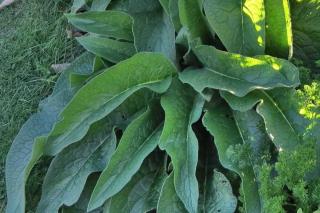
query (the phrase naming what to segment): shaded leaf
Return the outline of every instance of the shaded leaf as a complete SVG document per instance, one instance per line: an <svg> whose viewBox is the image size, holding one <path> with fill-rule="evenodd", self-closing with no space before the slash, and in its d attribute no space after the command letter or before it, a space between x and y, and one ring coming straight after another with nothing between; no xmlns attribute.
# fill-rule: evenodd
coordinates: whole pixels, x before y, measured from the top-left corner
<svg viewBox="0 0 320 213"><path fill-rule="evenodd" d="M233 111L234 119L241 134L245 143L249 146L250 150L250 160L253 165L261 165L264 159L263 158L269 151L271 141L267 133L266 134L266 129L264 124L264 120L262 118L254 109L247 111L243 112L237 111Z"/></svg>
<svg viewBox="0 0 320 213"><path fill-rule="evenodd" d="M109 114L134 93L140 89L147 88L158 93L166 91L169 86L171 81L171 77L176 71L174 67L165 57L160 54L152 53L140 53L127 60L121 62L98 75L90 81L83 87L79 91L60 115L61 120L55 125L47 140L46 153L52 155L56 154L65 147L83 138L88 130L91 124L103 118Z"/></svg>
<svg viewBox="0 0 320 213"><path fill-rule="evenodd" d="M37 212L58 212L59 208L64 204L71 207L79 198L89 175L94 172L102 171L106 166L114 151L116 146L116 137L109 123L99 122L91 128L88 134L83 140L68 147L56 156L52 162L49 168L42 186L42 196L37 208Z"/></svg>
<svg viewBox="0 0 320 213"><path fill-rule="evenodd" d="M179 198L176 193L174 183L174 176L173 171L166 179L163 185L160 196L157 208L157 212L160 213L166 213L170 212L171 213L185 213L189 212L185 209L184 205Z"/></svg>
<svg viewBox="0 0 320 213"><path fill-rule="evenodd" d="M234 147L238 145L242 145L246 142L242 136L236 123L232 116L232 113L225 104L221 104L216 106L211 106L206 113L203 118L203 124L207 129L214 137L214 142L217 148L220 162L221 162L222 166L235 172L241 177L242 181L240 190L244 193L244 206L245 212L251 213L254 212L261 212L261 206L258 189L258 185L257 180L254 173L252 165L250 163L249 156L244 156L248 159L242 159L249 163L241 165L237 159L231 159L232 156L228 155L229 150Z"/></svg>
<svg viewBox="0 0 320 213"><path fill-rule="evenodd" d="M91 10L94 11L104 11L107 7L110 4L111 0L94 0L92 1Z"/></svg>
<svg viewBox="0 0 320 213"><path fill-rule="evenodd" d="M233 194L231 185L228 179L221 173L215 170L207 177L207 178L205 182L206 183L204 195L203 194L202 210L201 212L209 213L213 213L217 212L222 213L231 213L235 212L237 205L237 199Z"/></svg>
<svg viewBox="0 0 320 213"><path fill-rule="evenodd" d="M160 141L160 148L166 151L170 156L172 161L175 174L174 177L174 183L177 194L180 198L189 212L197 212L197 206L199 193L198 188L198 183L196 177L196 169L198 157L198 145L196 136L192 129L192 124L196 122L200 118L204 101L190 86L182 84L179 80L175 79L172 85L166 94L162 96L161 104L165 111L165 122Z"/></svg>
<svg viewBox="0 0 320 213"><path fill-rule="evenodd" d="M320 0L290 0L290 7L292 23L293 39L293 43L294 47L293 56L300 59L304 61L304 66L308 66L317 72L320 72L320 68L316 66L316 61L320 59L320 24L319 26L320 18L320 9L319 11L320 4Z"/></svg>
<svg viewBox="0 0 320 213"><path fill-rule="evenodd" d="M69 207L67 206L63 206L61 210L62 213L88 213L87 210L87 206L92 192L99 175L98 173L92 173L88 178L86 182L83 190L80 197L77 202L73 205ZM98 211L93 211L89 213L101 213L101 209L96 210Z"/></svg>
<svg viewBox="0 0 320 213"><path fill-rule="evenodd" d="M74 13L75 13L80 9L87 4L87 0L73 0L73 4L71 8L71 12Z"/></svg>
<svg viewBox="0 0 320 213"><path fill-rule="evenodd" d="M111 5L111 9L116 10L120 10L129 13L133 17L134 21L133 27L134 39L134 43L138 52L146 51L155 52L161 52L174 62L175 60L175 30L173 25L168 15L162 8L158 0L116 0Z"/></svg>
<svg viewBox="0 0 320 213"><path fill-rule="evenodd" d="M195 53L199 59L206 67L200 69L190 68L180 74L180 78L182 82L190 84L194 89L201 93L206 88L217 89L227 91L237 96L243 96L255 89L271 89L277 87L294 87L299 85L299 71L294 65L287 61L269 56L259 56L255 58L247 57L241 55L225 52L214 48L214 47L202 45L195 48Z"/></svg>
<svg viewBox="0 0 320 213"><path fill-rule="evenodd" d="M265 15L264 0L230 0L226 1L214 0L204 0L204 10L209 23L224 45L229 52L237 53L249 56L261 55L264 54L265 48Z"/></svg>
<svg viewBox="0 0 320 213"><path fill-rule="evenodd" d="M6 176L7 202L6 212L25 212L25 183L33 167L42 155L44 146L45 138L41 137L49 133L53 125L57 120L59 114L63 108L70 100L78 88L70 85L68 79L71 73L85 73L90 74L92 71L92 64L93 58L91 54L85 53L73 62L62 74L58 80L51 96L40 103L39 112L31 116L28 120L22 127L14 140L12 145L7 155L5 172Z"/></svg>
<svg viewBox="0 0 320 213"><path fill-rule="evenodd" d="M108 199L117 193L129 182L132 177L139 169L145 157L147 157L157 146L160 136L162 128L162 120L161 111L156 106L152 106L148 110L131 123L125 131L114 154L113 155L108 166L101 175L93 192L87 209L90 211L99 207Z"/></svg>
<svg viewBox="0 0 320 213"><path fill-rule="evenodd" d="M163 156L154 151L147 159L145 159L141 167L138 172L134 175L130 181L122 190L107 201L105 212L117 212L121 213L136 212L146 212L156 208L160 194L161 189L164 181L167 176L163 168Z"/></svg>

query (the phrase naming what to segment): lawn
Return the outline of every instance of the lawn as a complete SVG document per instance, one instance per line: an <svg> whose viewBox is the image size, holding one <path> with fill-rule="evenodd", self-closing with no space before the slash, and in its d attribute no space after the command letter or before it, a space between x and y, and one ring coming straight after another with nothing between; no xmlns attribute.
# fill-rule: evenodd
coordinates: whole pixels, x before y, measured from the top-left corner
<svg viewBox="0 0 320 213"><path fill-rule="evenodd" d="M36 111L39 101L49 94L54 83L56 76L50 68L50 65L72 61L78 48L73 40L66 38L66 22L63 14L67 9L69 5L64 1L40 0L21 0L0 12L0 178L0 212L4 211L6 197L5 192L4 168L6 155L11 144L15 136L23 124L30 115ZM41 166L33 171L33 176L29 182L29 187L33 190L39 190L41 173Z"/></svg>

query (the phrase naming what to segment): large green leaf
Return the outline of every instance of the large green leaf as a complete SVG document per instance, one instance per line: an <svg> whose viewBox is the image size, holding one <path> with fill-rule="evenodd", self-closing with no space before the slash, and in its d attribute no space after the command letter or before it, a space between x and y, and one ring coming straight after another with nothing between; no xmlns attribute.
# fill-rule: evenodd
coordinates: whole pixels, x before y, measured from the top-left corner
<svg viewBox="0 0 320 213"><path fill-rule="evenodd" d="M136 48L139 52L144 51L157 52L161 52L174 62L175 60L175 30L170 18L166 12L162 9L161 5L158 0L115 0L111 5L111 9L116 10L120 10L128 13L132 16L134 20L133 29L134 37L134 41Z"/></svg>
<svg viewBox="0 0 320 213"><path fill-rule="evenodd" d="M198 212L203 213L212 212L231 213L235 212L237 205L237 198L233 194L231 185L228 179L221 173L216 170L219 166L218 159L216 158L217 154L214 148L214 144L212 143L211 139L208 135L203 133L203 126L200 130L198 127L199 143L199 159L197 169L197 177L199 184L199 193L200 191L199 201Z"/></svg>
<svg viewBox="0 0 320 213"><path fill-rule="evenodd" d="M253 109L248 111L243 112L237 111L233 111L234 119L241 134L244 140L250 149L250 160L253 165L261 165L263 162L263 156L267 155L270 149L271 141L266 131L266 128L264 124L264 121L260 115ZM255 171L257 174L259 172Z"/></svg>
<svg viewBox="0 0 320 213"><path fill-rule="evenodd" d="M293 43L292 34L290 13L289 4L289 0L265 0L265 13L266 19L265 17L266 27L266 53L271 55L288 59L291 58L292 54Z"/></svg>
<svg viewBox="0 0 320 213"><path fill-rule="evenodd" d="M234 110L245 111L253 108L257 104L256 111L263 117L265 124L267 133L268 133L270 138L279 150L283 150L287 149L291 150L300 143L299 134L306 130L305 129L307 124L305 120L299 115L293 99L290 99L291 94L292 95L290 90L277 90L269 92L261 91L256 90L250 93L246 96L242 98L236 97L229 93L223 92L221 94L222 96L229 104Z"/></svg>
<svg viewBox="0 0 320 213"><path fill-rule="evenodd" d="M77 40L82 46L90 52L91 52L101 57L106 59L111 62L116 63L117 63L126 59L134 55L136 52L135 48L133 43L123 41L119 41L115 40L109 38L99 37L95 35L88 35L86 36L78 37Z"/></svg>
<svg viewBox="0 0 320 213"><path fill-rule="evenodd" d="M203 123L207 129L214 137L214 141L218 151L219 159L222 165L222 166L235 172L241 177L242 181L240 190L243 192L244 198L244 206L245 212L252 213L257 212L261 213L261 205L259 196L257 179L254 172L252 165L251 166L249 156L242 156L247 158L243 160L249 161L249 164L240 164L239 159L232 159L233 156L229 156L228 153L230 149L238 145L242 145L248 142L245 141L246 138L242 137L242 132L237 124L233 118L231 110L229 110L227 105L223 104L220 104L216 106L211 106L206 113L203 118Z"/></svg>
<svg viewBox="0 0 320 213"><path fill-rule="evenodd" d="M65 70L58 80L55 87L52 95L40 103L39 112L31 116L23 126L14 140L6 159L6 168L5 172L6 176L7 202L7 207L6 211L9 213L14 212L21 213L25 212L25 183L31 171L31 170L43 153L43 147L45 140L42 136L48 135L53 125L58 120L58 115L71 98L77 89L77 87L70 86L68 79L71 73L91 74L92 70L93 55L86 53L76 59L67 70Z"/></svg>
<svg viewBox="0 0 320 213"><path fill-rule="evenodd" d="M173 23L175 27L176 33L177 31L178 33L182 26L180 20L179 14L178 1L180 0L159 0L162 6L166 13L170 16L171 20Z"/></svg>
<svg viewBox="0 0 320 213"><path fill-rule="evenodd" d="M132 29L133 21L131 17L127 14L119 11L91 11L87 12L75 14L69 13L71 14L65 14L71 24L83 31L111 37L118 39L123 39L129 41L133 41L133 34Z"/></svg>
<svg viewBox="0 0 320 213"><path fill-rule="evenodd" d="M320 4L320 0L290 0L290 6L292 22L293 38L294 51L293 52L294 57L296 57L304 61L304 65L313 68L315 71L320 72L320 68L316 68L315 61L320 60L320 24L319 26L320 18L320 9L319 11Z"/></svg>
<svg viewBox="0 0 320 213"><path fill-rule="evenodd" d="M238 96L243 96L255 89L269 89L277 87L296 87L299 83L299 71L294 65L287 61L269 56L260 56L253 58L227 52L221 51L210 46L201 45L195 48L195 53L199 59L205 66L205 68L198 69L190 68L180 74L180 79L185 83L190 84L193 88L199 92L201 92L206 88L218 89L227 91Z"/></svg>
<svg viewBox="0 0 320 213"><path fill-rule="evenodd" d="M102 205L105 201L117 193L129 182L132 177L139 169L143 161L156 147L159 141L162 128L162 112L158 106L153 105L144 113L131 123L125 131L114 154L113 155L108 166L101 175L93 192L87 209L90 211L95 209Z"/></svg>
<svg viewBox="0 0 320 213"><path fill-rule="evenodd" d="M203 195L203 199L201 208L201 212L206 213L213 213L217 212L222 213L231 213L235 212L237 205L237 199L233 194L231 185L228 179L221 173L215 170L212 172L208 173L205 181L206 187L205 185L206 188Z"/></svg>
<svg viewBox="0 0 320 213"><path fill-rule="evenodd" d="M161 189L164 181L167 175L163 168L163 157L155 152L145 159L141 167L138 172L134 175L128 184L118 193L107 201L106 210L105 212L131 213L138 212L147 212L151 210L156 208L160 194Z"/></svg>
<svg viewBox="0 0 320 213"><path fill-rule="evenodd" d="M98 173L92 173L88 178L86 182L83 190L80 197L76 203L71 206L63 206L61 209L61 213L88 213L87 210L87 206L92 192L99 175ZM89 213L100 213L101 213L101 209L98 209L97 212L94 211Z"/></svg>
<svg viewBox="0 0 320 213"><path fill-rule="evenodd" d="M45 150L47 154L54 155L61 151L65 147L79 140L84 137L91 124L101 119L109 114L131 95L140 89L147 88L158 93L162 93L167 90L171 82L172 75L176 73L176 69L165 57L160 54L154 53L140 53L127 60L123 61L101 73L90 81L83 87L79 91L60 115L60 121L55 125L48 138Z"/></svg>
<svg viewBox="0 0 320 213"><path fill-rule="evenodd" d="M250 56L260 55L264 54L265 48L265 15L264 0L227 0L223 1L217 0L204 0L204 10L209 23L228 51L245 55Z"/></svg>
<svg viewBox="0 0 320 213"><path fill-rule="evenodd" d="M178 0L179 15L182 26L186 28L190 37L188 38L190 42L198 38L202 39L202 41L206 41L208 39L209 35L209 31L206 25L205 19L203 14L202 13L202 5L198 2L200 1L192 0Z"/></svg>
<svg viewBox="0 0 320 213"><path fill-rule="evenodd" d="M58 212L59 209L63 204L69 206L73 205L79 198L89 175L94 172L102 171L106 166L110 159L116 147L116 137L108 121L99 122L92 127L87 136L83 140L68 147L56 156L52 162L46 175L42 188L42 196L37 208L37 212L41 213L44 212Z"/></svg>
<svg viewBox="0 0 320 213"><path fill-rule="evenodd" d="M160 142L160 148L165 150L170 156L172 161L175 174L174 175L174 183L177 194L180 198L189 212L193 213L197 212L198 196L199 198L198 183L196 177L196 169L198 157L198 144L196 136L192 129L192 124L196 122L200 118L204 101L190 86L182 84L179 80L175 79L172 85L166 94L161 98L161 104L165 111L165 123Z"/></svg>
<svg viewBox="0 0 320 213"><path fill-rule="evenodd" d="M176 193L174 183L174 176L173 171L166 179L163 185L160 196L157 208L157 212L160 213L166 213L170 212L171 213L185 213L189 212L185 209L184 205Z"/></svg>
<svg viewBox="0 0 320 213"><path fill-rule="evenodd" d="M92 1L91 10L94 11L104 11L107 7L110 4L111 0L94 0Z"/></svg>

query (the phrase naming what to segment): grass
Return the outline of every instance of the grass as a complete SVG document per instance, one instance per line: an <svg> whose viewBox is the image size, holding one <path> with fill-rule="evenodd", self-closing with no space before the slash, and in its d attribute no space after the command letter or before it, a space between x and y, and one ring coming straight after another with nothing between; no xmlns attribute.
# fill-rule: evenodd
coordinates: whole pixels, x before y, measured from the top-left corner
<svg viewBox="0 0 320 213"><path fill-rule="evenodd" d="M48 0L21 0L0 12L0 212L3 212L5 207L5 186L4 173L5 157L14 138L22 125L30 115L36 111L39 101L49 94L53 85L54 74L50 68L50 64L62 63L72 61L79 49L74 41L66 38L66 22L63 16L64 11L69 5L66 1ZM41 176L43 168L39 165L33 172L31 179L28 183L28 187L35 191L40 189L42 179Z"/></svg>

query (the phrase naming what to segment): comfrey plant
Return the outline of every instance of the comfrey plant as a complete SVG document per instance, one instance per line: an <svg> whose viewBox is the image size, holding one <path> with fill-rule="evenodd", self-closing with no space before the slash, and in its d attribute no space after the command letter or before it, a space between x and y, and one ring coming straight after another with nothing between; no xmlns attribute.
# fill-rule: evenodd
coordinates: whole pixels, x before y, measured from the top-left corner
<svg viewBox="0 0 320 213"><path fill-rule="evenodd" d="M36 212L41 213L66 212L85 212L136 213L154 211L159 213L238 212L316 212L320 205L319 96L317 83L300 89L299 70L291 61L292 56L300 60L314 77L320 71L315 62L320 58L320 0L310 0L186 0L75 0L67 19L83 35L76 40L87 50L61 74L51 95L40 104L39 111L26 122L13 142L6 161L7 213L25 212L25 183L33 167L42 156L53 156L42 186L42 194Z"/></svg>

